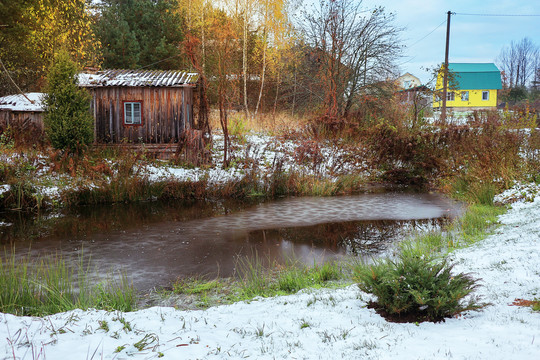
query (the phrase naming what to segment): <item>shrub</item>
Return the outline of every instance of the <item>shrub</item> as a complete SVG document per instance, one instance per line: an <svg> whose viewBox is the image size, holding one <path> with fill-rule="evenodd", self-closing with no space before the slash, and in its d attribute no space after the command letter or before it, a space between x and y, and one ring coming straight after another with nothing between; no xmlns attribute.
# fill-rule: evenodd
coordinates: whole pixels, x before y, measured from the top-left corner
<svg viewBox="0 0 540 360"><path fill-rule="evenodd" d="M44 99L46 112L44 117L45 131L54 148L62 150L66 150L71 153L80 152L81 148L91 143L93 139L93 118L89 109L90 99L88 94L85 90L78 87L78 82L77 75L78 71L77 66L70 58L69 54L62 50L55 58L49 72L47 80L48 82L46 90L47 94Z"/></svg>
<svg viewBox="0 0 540 360"><path fill-rule="evenodd" d="M381 313L386 314L393 318L403 318L413 321L439 321L467 310L476 310L486 305L478 303L476 298L471 297L468 301L464 301L478 285L478 280L473 279L470 275L461 273L454 275L452 273L453 265L448 264L446 260L436 261L430 257L420 257L412 255L402 255L395 261L386 259L369 266L364 265L357 267L355 277L360 289L366 292L374 294L377 298L376 307Z"/></svg>
<svg viewBox="0 0 540 360"><path fill-rule="evenodd" d="M388 122L382 121L364 132L364 139L369 150L371 166L379 169L382 173L383 180L398 184L422 186L438 176L443 167L444 149L440 135L433 132L429 129L411 129L400 126L395 126Z"/></svg>

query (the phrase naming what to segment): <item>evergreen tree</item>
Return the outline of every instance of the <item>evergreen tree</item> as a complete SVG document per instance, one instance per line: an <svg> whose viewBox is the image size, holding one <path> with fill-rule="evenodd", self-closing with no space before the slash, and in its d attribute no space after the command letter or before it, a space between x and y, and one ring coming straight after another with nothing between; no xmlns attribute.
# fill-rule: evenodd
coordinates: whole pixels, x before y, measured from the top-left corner
<svg viewBox="0 0 540 360"><path fill-rule="evenodd" d="M51 143L54 148L67 151L71 153L79 152L93 140L93 118L89 111L90 97L86 90L78 86L78 70L77 66L71 59L69 55L66 51L61 51L55 57L48 75L47 93L44 100L46 113L44 119L46 133Z"/></svg>
<svg viewBox="0 0 540 360"><path fill-rule="evenodd" d="M177 10L178 5L176 0L103 0L100 11L100 15L97 21L95 31L103 47L103 68L123 68L130 69L142 67L147 67L151 69L177 69L182 67L180 44L183 39L182 20Z"/></svg>

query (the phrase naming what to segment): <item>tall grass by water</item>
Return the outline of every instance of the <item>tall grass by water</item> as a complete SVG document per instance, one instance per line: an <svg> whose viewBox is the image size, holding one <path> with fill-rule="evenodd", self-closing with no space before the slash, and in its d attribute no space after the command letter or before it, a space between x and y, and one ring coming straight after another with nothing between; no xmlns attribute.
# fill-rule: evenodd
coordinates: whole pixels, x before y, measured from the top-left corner
<svg viewBox="0 0 540 360"><path fill-rule="evenodd" d="M236 265L236 275L229 279L206 279L198 276L190 278L180 279L173 285L173 293L196 297L197 299L195 308L205 308L209 306L240 301L249 301L256 297L268 297L293 294L303 289L340 286L345 282L350 285L350 267L346 264L335 261L320 264L306 265L297 259L291 258L283 263L271 262L257 254L252 256L238 257Z"/></svg>
<svg viewBox="0 0 540 360"><path fill-rule="evenodd" d="M82 257L77 267L72 267L59 255L34 259L29 256L18 258L12 248L11 252L6 250L3 258L0 258L0 312L22 315L41 316L76 309L84 309L92 308L112 310L129 311L133 309L135 302L135 292L125 275L115 278L111 276L108 280L93 285L89 279L90 264L84 265Z"/></svg>

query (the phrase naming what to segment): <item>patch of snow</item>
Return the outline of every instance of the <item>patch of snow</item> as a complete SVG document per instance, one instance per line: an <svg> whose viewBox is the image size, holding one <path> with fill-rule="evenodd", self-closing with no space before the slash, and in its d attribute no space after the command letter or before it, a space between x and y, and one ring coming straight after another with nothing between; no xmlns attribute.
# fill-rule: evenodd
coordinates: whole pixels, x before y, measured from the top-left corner
<svg viewBox="0 0 540 360"><path fill-rule="evenodd" d="M0 196L5 193L9 191L10 189L10 185L6 184L2 184L4 185L0 185Z"/></svg>
<svg viewBox="0 0 540 360"><path fill-rule="evenodd" d="M0 339L0 357L23 359L45 358L54 359L148 359L152 358L183 359L255 358L260 359L331 359L342 358L387 359L537 359L540 352L540 314L525 307L510 306L515 298L533 299L540 296L540 220L540 197L532 201L517 201L500 219L501 225L494 234L473 246L455 251L449 256L456 264L455 271L472 273L474 277L482 278L482 286L475 292L492 304L480 312L470 312L442 323L401 324L389 323L365 305L372 298L353 285L343 289L304 290L295 295L269 298L210 308L203 311L181 311L168 307L155 307L127 313L92 310L86 311L76 310L44 317L21 317L0 313ZM125 321L130 323L131 331L124 327ZM530 186L531 191L538 191L539 186ZM108 329L101 326L106 322Z"/></svg>
<svg viewBox="0 0 540 360"><path fill-rule="evenodd" d="M540 187L533 183L524 184L520 183L516 183L513 187L494 197L494 202L501 204L510 204L514 202L522 200L527 201L533 201L540 193Z"/></svg>

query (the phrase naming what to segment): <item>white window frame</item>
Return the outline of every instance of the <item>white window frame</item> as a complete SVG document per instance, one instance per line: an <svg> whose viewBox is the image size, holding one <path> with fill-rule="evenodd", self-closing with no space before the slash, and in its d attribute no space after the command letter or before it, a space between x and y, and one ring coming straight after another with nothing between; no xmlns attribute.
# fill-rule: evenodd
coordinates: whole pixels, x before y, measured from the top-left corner
<svg viewBox="0 0 540 360"><path fill-rule="evenodd" d="M482 91L482 100L485 101L489 101L489 91Z"/></svg>
<svg viewBox="0 0 540 360"><path fill-rule="evenodd" d="M446 101L455 101L455 96L454 92L447 92L446 98L447 97Z"/></svg>
<svg viewBox="0 0 540 360"><path fill-rule="evenodd" d="M461 93L461 101L466 102L470 101L469 100L469 91L464 91L462 92Z"/></svg>
<svg viewBox="0 0 540 360"><path fill-rule="evenodd" d="M142 125L142 101L127 101L123 103L124 109L124 125ZM135 109L138 104L138 117Z"/></svg>

